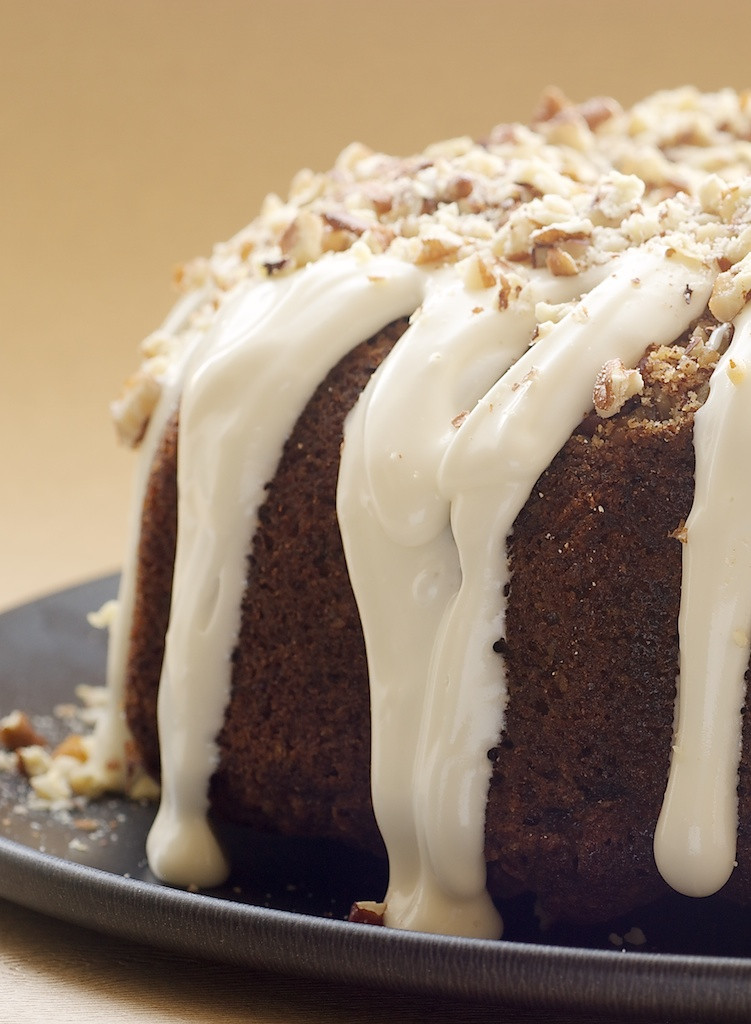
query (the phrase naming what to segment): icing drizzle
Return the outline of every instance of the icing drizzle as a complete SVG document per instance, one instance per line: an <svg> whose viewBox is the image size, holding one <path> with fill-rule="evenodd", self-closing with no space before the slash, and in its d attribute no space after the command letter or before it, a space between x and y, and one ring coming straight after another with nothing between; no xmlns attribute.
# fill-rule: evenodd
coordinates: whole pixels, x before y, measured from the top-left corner
<svg viewBox="0 0 751 1024"><path fill-rule="evenodd" d="M177 884L207 886L224 879L228 868L207 822L208 782L216 763L215 738L220 730L229 690L230 658L239 628L239 612L245 580L245 555L267 480L272 476L284 443L306 401L331 367L365 335L410 312L419 300L420 273L411 265L385 257L365 267L351 252L336 260L323 260L284 280L246 284L227 305L187 377L181 404L181 435L178 459L178 532L171 613L159 694L162 800L146 846L154 873Z"/></svg>
<svg viewBox="0 0 751 1024"><path fill-rule="evenodd" d="M751 440L751 311L747 308L737 321L734 336L711 377L709 398L695 416L694 441L696 450L695 499L685 530L681 610L679 623L680 665L677 699L677 721L666 795L655 834L655 857L659 869L670 886L689 896L707 896L721 888L732 873L735 860L737 824L737 777L741 746L741 710L745 702L745 673L748 666L751 628L751 539L747 512L751 506L751 482L741 462Z"/></svg>
<svg viewBox="0 0 751 1024"><path fill-rule="evenodd" d="M461 319L462 303L451 289L423 308L357 406L345 433L338 506L348 565L365 632L372 697L372 786L375 811L389 854L391 875L385 921L396 926L469 935L498 934L499 922L485 891L484 816L490 770L487 754L501 732L506 695L492 643L503 634L505 541L535 482L574 429L591 401L591 383L599 367L616 352L635 363L644 351L643 322L649 322L656 341L671 341L704 309L712 285L707 267L668 260L662 245L627 254L550 333L525 353L529 314L522 299L513 310L495 314L487 323L462 327L433 311L447 302ZM474 396L472 411L454 431L414 431L411 422L451 424L452 405L445 400L451 381L460 378L461 357L475 335L498 352L499 380ZM425 591L425 574L430 573L429 599L414 599ZM415 398L415 380L432 377Z"/></svg>

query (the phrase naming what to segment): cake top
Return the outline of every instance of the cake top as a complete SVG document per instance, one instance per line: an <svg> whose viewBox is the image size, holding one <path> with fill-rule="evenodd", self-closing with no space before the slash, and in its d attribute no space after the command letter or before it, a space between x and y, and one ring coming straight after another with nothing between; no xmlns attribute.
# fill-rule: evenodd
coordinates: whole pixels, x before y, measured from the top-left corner
<svg viewBox="0 0 751 1024"><path fill-rule="evenodd" d="M501 308L520 294L531 274L544 267L552 276L574 276L620 252L660 236L687 258L719 261L720 274L710 308L719 320L729 320L741 308L751 284L751 269L737 267L751 247L751 228L738 229L747 219L751 189L751 92L703 94L688 87L659 93L625 111L612 99L598 98L576 105L552 88L545 93L531 124L500 124L480 143L464 136L440 142L411 157L392 157L355 143L344 150L329 173L298 172L286 201L273 194L266 198L259 216L230 240L217 245L210 257L193 260L178 271L177 284L191 305L190 329L205 329L239 281L288 275L333 253L352 249L364 259L381 252L426 268L452 263L469 290L496 287ZM143 362L112 409L120 436L131 445L139 444L170 367L183 347L185 317L177 330L167 324L142 342ZM540 305L536 335L561 318L569 308Z"/></svg>

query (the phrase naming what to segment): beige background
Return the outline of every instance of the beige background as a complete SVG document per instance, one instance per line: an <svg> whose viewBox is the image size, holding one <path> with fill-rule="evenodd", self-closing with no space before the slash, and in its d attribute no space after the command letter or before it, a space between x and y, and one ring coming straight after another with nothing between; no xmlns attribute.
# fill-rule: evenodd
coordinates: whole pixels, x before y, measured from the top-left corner
<svg viewBox="0 0 751 1024"><path fill-rule="evenodd" d="M0 352L0 607L118 566L125 526L132 458L116 446L106 407L135 363L136 344L163 317L172 301L171 274L176 264L208 249L251 219L267 190L284 191L297 167L328 168L343 145L356 138L376 148L408 153L437 138L463 133L480 135L498 120L527 117L546 83L558 83L576 100L606 91L628 104L652 89L693 81L706 88L746 85L744 47L738 46L750 19L742 0L713 5L680 0L539 0L532 4L483 0L211 0L1 0L0 5Z"/></svg>
<svg viewBox="0 0 751 1024"><path fill-rule="evenodd" d="M749 14L745 0L710 5L692 0L538 0L534 3L475 0L0 0L0 608L118 566L124 537L132 459L116 446L106 406L135 362L135 346L169 309L171 270L250 220L267 190L283 191L299 165L326 169L344 145L356 138L377 148L410 153L433 139L463 133L481 135L497 120L527 118L545 84L557 83L575 99L608 92L628 104L653 89L693 82L705 88L746 85ZM341 991L275 985L225 974L232 996L208 995L202 984L223 985L218 973L203 975L0 905L0 974L4 1019L39 1020L38 1006L53 998L58 1020L98 1020L105 1004L112 1020L202 1020L422 1019L420 1002L351 1003ZM436 1019L450 1019L454 1011L431 1007ZM79 981L73 966L81 961L89 965Z"/></svg>

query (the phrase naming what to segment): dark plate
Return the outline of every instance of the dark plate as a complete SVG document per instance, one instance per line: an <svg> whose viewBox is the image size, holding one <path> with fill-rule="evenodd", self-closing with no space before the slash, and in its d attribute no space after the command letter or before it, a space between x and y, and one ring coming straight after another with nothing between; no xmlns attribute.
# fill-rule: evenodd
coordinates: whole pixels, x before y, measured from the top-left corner
<svg viewBox="0 0 751 1024"><path fill-rule="evenodd" d="M224 889L189 894L157 883L146 866L142 849L154 808L116 799L103 800L68 814L29 810L24 781L7 774L0 779L0 896L26 907L97 930L177 952L266 970L513 1005L690 1019L749 1020L751 1014L751 916L715 899L694 902L677 897L625 919L589 931L555 929L540 935L527 900L503 907L507 928L505 941L493 942L411 934L346 923L343 919L353 898L379 898L386 876L382 863L328 843L272 838L242 830L225 833L229 846L243 849L244 865ZM63 727L51 712L56 705L73 701L77 683L102 684L106 638L88 626L84 616L116 592L116 578L107 578L56 594L0 616L0 714L23 707L50 736ZM612 943L614 935L635 937L634 925L647 936L647 944Z"/></svg>

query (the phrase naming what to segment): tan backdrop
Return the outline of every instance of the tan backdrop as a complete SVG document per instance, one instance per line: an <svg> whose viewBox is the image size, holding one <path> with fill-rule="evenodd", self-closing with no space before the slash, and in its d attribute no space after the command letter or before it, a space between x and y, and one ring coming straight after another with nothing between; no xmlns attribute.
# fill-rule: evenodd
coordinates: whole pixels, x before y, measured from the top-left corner
<svg viewBox="0 0 751 1024"><path fill-rule="evenodd" d="M135 345L169 309L171 268L233 232L253 215L266 191L283 190L299 165L327 168L341 148L355 137L377 148L409 153L435 138L464 133L480 135L498 120L526 118L545 84L557 83L575 99L606 92L628 103L651 90L692 81L705 88L748 85L743 41L750 16L744 0L715 5L686 0L491 2L487 0L211 0L3 0L0 4L0 231L0 607L118 566L125 530L132 458L116 447L106 406L135 362Z"/></svg>

